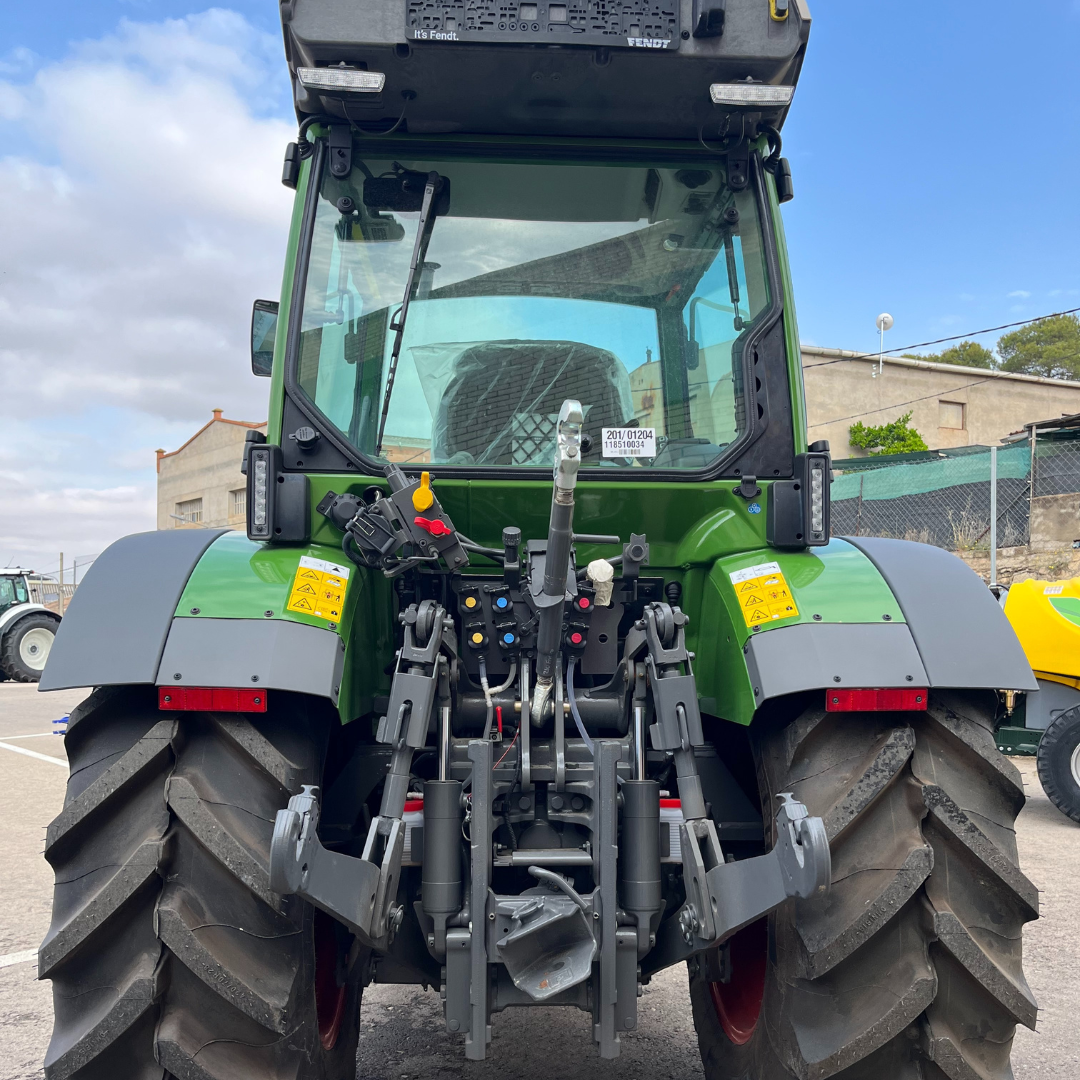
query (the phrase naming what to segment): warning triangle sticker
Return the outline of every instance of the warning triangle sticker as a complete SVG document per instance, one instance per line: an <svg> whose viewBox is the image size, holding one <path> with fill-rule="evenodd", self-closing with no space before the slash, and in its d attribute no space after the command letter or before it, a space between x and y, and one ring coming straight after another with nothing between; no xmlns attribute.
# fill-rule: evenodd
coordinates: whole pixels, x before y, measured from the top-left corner
<svg viewBox="0 0 1080 1080"><path fill-rule="evenodd" d="M743 584L739 591L742 593L754 591L758 587L758 583L756 579L750 579Z"/></svg>
<svg viewBox="0 0 1080 1080"><path fill-rule="evenodd" d="M309 569L302 568L298 574L298 579L305 579L318 581L320 577L319 572Z"/></svg>
<svg viewBox="0 0 1080 1080"><path fill-rule="evenodd" d="M306 583L305 584L298 586L296 590L294 590L298 593L315 594L315 589L310 585Z"/></svg>
<svg viewBox="0 0 1080 1080"><path fill-rule="evenodd" d="M760 596L756 595L750 595L744 602L744 607L750 607L764 602Z"/></svg>
<svg viewBox="0 0 1080 1080"><path fill-rule="evenodd" d="M305 598L301 597L293 602L292 607L298 610L311 611L313 610L311 603Z"/></svg>
<svg viewBox="0 0 1080 1080"><path fill-rule="evenodd" d="M769 615L763 611L756 611L751 614L750 621L751 623L769 620Z"/></svg>

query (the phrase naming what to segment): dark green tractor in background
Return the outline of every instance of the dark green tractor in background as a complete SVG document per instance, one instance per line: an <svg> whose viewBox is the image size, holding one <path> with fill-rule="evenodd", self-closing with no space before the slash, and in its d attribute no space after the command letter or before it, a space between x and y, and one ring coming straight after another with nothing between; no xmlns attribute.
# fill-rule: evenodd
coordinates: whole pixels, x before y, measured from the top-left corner
<svg viewBox="0 0 1080 1080"><path fill-rule="evenodd" d="M1034 689L1031 672L995 600L960 561L938 549L886 539L829 539L829 447L807 446L798 336L778 205L792 194L779 134L803 60L810 20L802 0L510 3L486 0L289 0L281 10L301 132L286 154L284 179L297 193L280 303L257 304L255 370L271 376L268 437L249 433L247 534L187 529L125 537L96 560L61 627L41 688L97 687L70 719L68 803L49 831L46 854L57 875L53 924L40 952L40 973L54 982L56 1025L45 1068L49 1078L353 1077L362 993L371 982L414 983L442 992L448 1038L483 1059L495 1013L512 1006L573 1005L591 1013L599 1054L612 1058L636 1023L638 991L659 969L685 962L706 1077L1007 1079L1014 1024L1033 1025L1037 1009L1021 973L1020 929L1037 914L1037 893L1019 871L1012 823L1024 800L1018 774L993 745L1000 690Z"/></svg>

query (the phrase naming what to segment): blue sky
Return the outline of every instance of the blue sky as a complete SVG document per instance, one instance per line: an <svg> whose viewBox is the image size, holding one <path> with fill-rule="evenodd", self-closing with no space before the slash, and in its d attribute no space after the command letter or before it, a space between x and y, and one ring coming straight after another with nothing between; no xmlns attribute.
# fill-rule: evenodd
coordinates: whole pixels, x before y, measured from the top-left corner
<svg viewBox="0 0 1080 1080"><path fill-rule="evenodd" d="M154 527L154 447L176 448L219 406L236 419L264 419L267 385L246 373L246 337L251 298L278 293L290 196L279 184L281 150L294 129L275 1L247 0L215 9L183 0L67 0L42 7L8 0L0 6L0 387L6 404L0 452L0 559L53 567L59 554L92 554L125 532ZM902 5L810 0L814 21L808 58L784 138L797 192L785 215L803 341L824 346L876 350L875 315L888 309L897 322L885 341L895 347L1080 305L1080 117L1075 86L1080 52L1080 0L962 3L910 0Z"/></svg>

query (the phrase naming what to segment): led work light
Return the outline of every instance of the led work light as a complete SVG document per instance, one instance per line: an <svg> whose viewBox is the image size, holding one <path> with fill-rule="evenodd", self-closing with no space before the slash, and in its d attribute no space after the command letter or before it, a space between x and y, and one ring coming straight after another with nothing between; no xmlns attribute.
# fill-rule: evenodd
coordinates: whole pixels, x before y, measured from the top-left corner
<svg viewBox="0 0 1080 1080"><path fill-rule="evenodd" d="M715 104L741 106L786 106L792 101L794 86L779 86L756 83L712 83L709 88L711 100Z"/></svg>
<svg viewBox="0 0 1080 1080"><path fill-rule="evenodd" d="M384 73L344 68L301 68L296 69L297 78L306 89L370 93L378 93L383 90L386 77Z"/></svg>

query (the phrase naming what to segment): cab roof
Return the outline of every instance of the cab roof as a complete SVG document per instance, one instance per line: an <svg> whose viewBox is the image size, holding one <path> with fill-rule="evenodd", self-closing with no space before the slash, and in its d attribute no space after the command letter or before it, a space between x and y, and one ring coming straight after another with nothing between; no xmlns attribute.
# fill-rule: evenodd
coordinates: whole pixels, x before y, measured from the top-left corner
<svg viewBox="0 0 1080 1080"><path fill-rule="evenodd" d="M739 105L713 104L712 85L743 84L794 88L800 74L811 24L806 0L632 0L617 4L602 0L538 0L532 3L490 0L283 0L280 12L298 119L326 116L348 120L361 131L376 134L391 129L426 134L489 134L710 141L755 133L757 124L781 127L790 103ZM327 89L327 81L367 83L368 89ZM309 74L320 69L338 69L332 76Z"/></svg>

